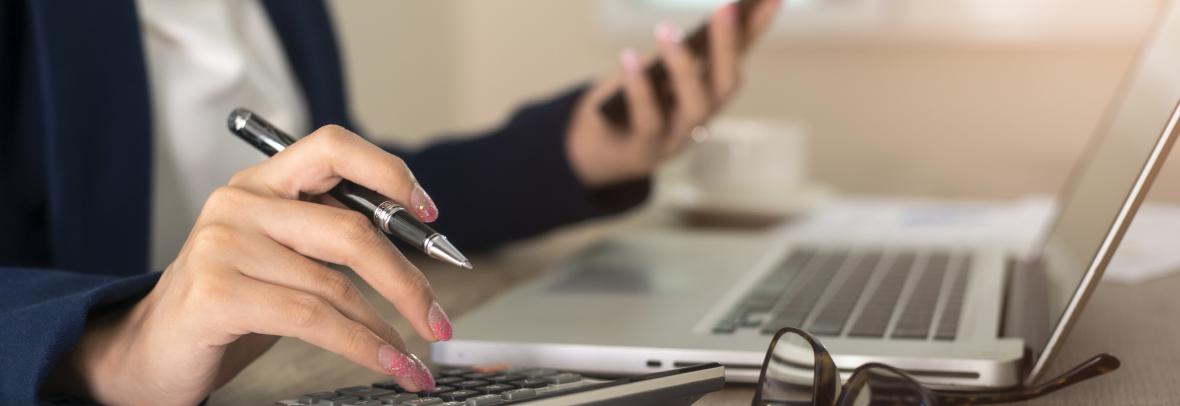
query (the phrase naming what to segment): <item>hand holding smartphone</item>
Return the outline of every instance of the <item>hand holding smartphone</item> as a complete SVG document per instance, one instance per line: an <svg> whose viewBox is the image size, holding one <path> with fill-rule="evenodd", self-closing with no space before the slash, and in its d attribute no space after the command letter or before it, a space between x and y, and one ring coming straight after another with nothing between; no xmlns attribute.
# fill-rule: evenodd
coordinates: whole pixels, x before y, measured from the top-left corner
<svg viewBox="0 0 1180 406"><path fill-rule="evenodd" d="M675 108L676 98L670 79L668 71L661 60L656 60L645 69L645 74L649 80L657 103L666 121L671 111ZM684 41L686 47L702 67L701 71L702 79L707 79L710 74L707 63L701 62L708 60L710 40L708 22L706 21L689 34ZM630 127L630 120L626 98L621 88L609 97L599 106L599 110L611 125L624 129ZM768 0L738 0L735 4L739 31L739 48L744 51L749 42L745 37L753 13L757 5Z"/></svg>

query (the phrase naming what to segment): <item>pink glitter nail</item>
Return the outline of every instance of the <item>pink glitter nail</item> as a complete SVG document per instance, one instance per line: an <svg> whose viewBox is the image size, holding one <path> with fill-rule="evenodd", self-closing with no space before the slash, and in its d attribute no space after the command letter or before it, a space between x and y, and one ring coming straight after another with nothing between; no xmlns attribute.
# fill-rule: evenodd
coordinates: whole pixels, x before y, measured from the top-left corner
<svg viewBox="0 0 1180 406"><path fill-rule="evenodd" d="M406 380L413 384L420 391L426 391L433 390L436 384L430 372L424 364L415 355L403 353L390 346L382 346L379 350L379 362L384 369L386 373L392 376Z"/></svg>
<svg viewBox="0 0 1180 406"><path fill-rule="evenodd" d="M420 185L415 184L410 201L411 209L420 220L427 223L435 221L438 217L438 209L430 197Z"/></svg>
<svg viewBox="0 0 1180 406"><path fill-rule="evenodd" d="M453 332L451 324L448 317L441 307L437 302L433 302L428 313L428 324L435 338L441 341L451 340Z"/></svg>

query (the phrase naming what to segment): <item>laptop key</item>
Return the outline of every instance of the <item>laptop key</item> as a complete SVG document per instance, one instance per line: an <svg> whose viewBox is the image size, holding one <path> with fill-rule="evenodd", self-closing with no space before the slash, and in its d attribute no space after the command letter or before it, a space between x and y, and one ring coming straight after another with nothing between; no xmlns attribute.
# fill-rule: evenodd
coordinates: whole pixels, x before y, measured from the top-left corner
<svg viewBox="0 0 1180 406"><path fill-rule="evenodd" d="M733 333L736 329L738 324L731 322L724 322L720 323L713 328L712 332L716 334L726 334Z"/></svg>
<svg viewBox="0 0 1180 406"><path fill-rule="evenodd" d="M812 334L834 336L840 334L847 320L863 293L869 279L881 261L882 253L873 251L863 254L850 274L837 289L833 296L819 313L808 329Z"/></svg>
<svg viewBox="0 0 1180 406"><path fill-rule="evenodd" d="M742 317L741 322L741 327L757 327L761 326L766 319L768 314L764 312L757 312L753 311L748 313L747 313Z"/></svg>
<svg viewBox="0 0 1180 406"><path fill-rule="evenodd" d="M883 337L906 280L912 269L916 258L912 253L898 253L893 260L877 288L873 292L859 318L849 331L847 335L857 337Z"/></svg>
<svg viewBox="0 0 1180 406"><path fill-rule="evenodd" d="M759 296L754 296L748 297L742 301L741 306L747 309L761 311L765 311L771 309L775 302L777 302L781 290L776 289L775 293L773 295Z"/></svg>
<svg viewBox="0 0 1180 406"><path fill-rule="evenodd" d="M970 256L965 256L957 265L958 270L949 293L942 315L935 332L935 339L940 340L954 340L957 336L957 330L962 310L962 305L966 289L966 284L970 275L970 269L972 261Z"/></svg>
<svg viewBox="0 0 1180 406"><path fill-rule="evenodd" d="M807 331L814 335L825 336L832 336L839 335L843 327L844 321L842 320L817 320L810 325Z"/></svg>
<svg viewBox="0 0 1180 406"><path fill-rule="evenodd" d="M938 253L930 255L925 271L920 275L913 292L893 332L893 338L920 339L925 339L929 332L934 308L936 307L943 280L949 260L949 255L945 253Z"/></svg>

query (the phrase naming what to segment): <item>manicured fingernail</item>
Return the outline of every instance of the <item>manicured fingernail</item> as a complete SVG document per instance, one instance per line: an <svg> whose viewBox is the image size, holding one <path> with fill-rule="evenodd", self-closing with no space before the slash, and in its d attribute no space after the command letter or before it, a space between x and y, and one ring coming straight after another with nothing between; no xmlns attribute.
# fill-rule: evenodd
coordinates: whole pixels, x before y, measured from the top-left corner
<svg viewBox="0 0 1180 406"><path fill-rule="evenodd" d="M722 19L722 21L731 22L735 20L737 7L735 2L730 2L721 8L720 12L720 16Z"/></svg>
<svg viewBox="0 0 1180 406"><path fill-rule="evenodd" d="M438 303L434 302L429 309L428 318L428 324L434 336L437 340L444 341L450 340L453 334L453 330L451 324L447 315Z"/></svg>
<svg viewBox="0 0 1180 406"><path fill-rule="evenodd" d="M620 60L624 70L628 76L638 75L640 68L640 63L638 54L635 50L628 48L620 52Z"/></svg>
<svg viewBox="0 0 1180 406"><path fill-rule="evenodd" d="M428 223L435 221L438 217L438 210L435 204L430 197L420 185L416 183L410 200L411 208L419 219Z"/></svg>
<svg viewBox="0 0 1180 406"><path fill-rule="evenodd" d="M420 391L426 391L433 390L436 385L434 379L425 364L413 354L402 353L391 346L385 345L380 348L378 354L379 362L385 370L387 374L410 381Z"/></svg>
<svg viewBox="0 0 1180 406"><path fill-rule="evenodd" d="M661 23L656 26L655 31L656 38L661 42L671 44L680 42L682 34L679 29L668 23Z"/></svg>

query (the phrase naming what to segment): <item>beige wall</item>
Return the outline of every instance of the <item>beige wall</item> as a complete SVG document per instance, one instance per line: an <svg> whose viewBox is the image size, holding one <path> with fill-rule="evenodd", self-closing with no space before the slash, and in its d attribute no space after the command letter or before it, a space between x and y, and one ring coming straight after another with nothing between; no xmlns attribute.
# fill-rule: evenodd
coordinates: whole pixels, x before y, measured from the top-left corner
<svg viewBox="0 0 1180 406"><path fill-rule="evenodd" d="M965 44L925 45L848 43L828 45L763 43L748 60L745 90L726 115L750 117L783 117L805 121L812 131L812 172L817 179L847 193L910 194L957 197L1004 197L1030 193L1053 193L1058 189L1134 57L1134 44L1098 46L1075 44L1029 46ZM361 123L373 134L400 134L396 139L417 144L440 132L476 129L496 124L521 101L549 94L614 67L616 51L626 44L603 32L594 0L543 1L539 0L453 1L413 2L333 1L345 53L354 108ZM635 38L630 45L648 49L649 38ZM1175 184L1180 179L1169 173L1160 182ZM1180 197L1180 188L1164 187L1170 196Z"/></svg>

